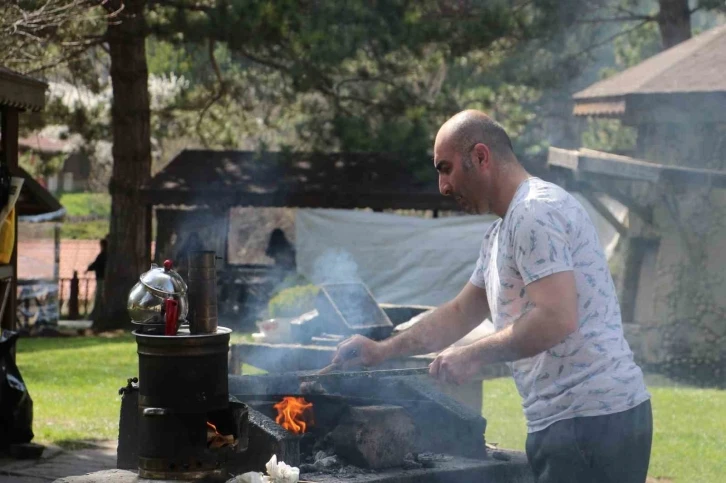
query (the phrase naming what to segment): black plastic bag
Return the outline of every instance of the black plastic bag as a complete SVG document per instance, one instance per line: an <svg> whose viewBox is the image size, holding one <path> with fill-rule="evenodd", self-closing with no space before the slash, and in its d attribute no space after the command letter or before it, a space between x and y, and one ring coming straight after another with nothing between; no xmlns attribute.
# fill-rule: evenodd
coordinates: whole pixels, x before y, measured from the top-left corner
<svg viewBox="0 0 726 483"><path fill-rule="evenodd" d="M4 330L0 336L0 448L7 448L10 444L29 443L34 436L32 429L33 409L33 403L26 386L12 356L12 350L19 336L17 332Z"/></svg>

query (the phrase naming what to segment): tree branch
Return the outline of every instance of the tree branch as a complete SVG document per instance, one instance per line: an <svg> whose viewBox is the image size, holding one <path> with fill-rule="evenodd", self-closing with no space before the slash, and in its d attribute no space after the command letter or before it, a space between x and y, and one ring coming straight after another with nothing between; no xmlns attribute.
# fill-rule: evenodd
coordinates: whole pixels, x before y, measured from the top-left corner
<svg viewBox="0 0 726 483"><path fill-rule="evenodd" d="M243 49L234 49L237 51L243 56L252 61L261 65L275 69L289 74L290 72L289 67L275 61L270 60L259 57L250 53Z"/></svg>
<svg viewBox="0 0 726 483"><path fill-rule="evenodd" d="M653 20L649 18L648 20L644 20L636 25L612 35L603 40L588 46L584 49L568 57L575 58L585 54L608 43L609 43L623 35L625 35L639 28Z"/></svg>
<svg viewBox="0 0 726 483"><path fill-rule="evenodd" d="M205 104L198 117L195 129L204 146L208 148L209 144L201 129L201 124L205 116L210 108L223 97L226 91L226 84L223 79L221 71L216 60L214 51L215 41L210 39L208 44L210 61L211 65L219 83L219 88L217 93Z"/></svg>
<svg viewBox="0 0 726 483"><path fill-rule="evenodd" d="M619 22L642 21L652 21L657 19L653 16L641 15L634 16L613 17L609 18L594 18L582 19L575 22L581 24L598 23Z"/></svg>
<svg viewBox="0 0 726 483"><path fill-rule="evenodd" d="M184 0L148 0L148 6L151 7L157 6L164 7L172 7L178 9L193 11L199 11L207 13L214 11L213 7L203 4L199 2L191 4Z"/></svg>
<svg viewBox="0 0 726 483"><path fill-rule="evenodd" d="M81 47L71 50L68 54L64 55L59 58L55 59L48 63L43 64L24 73L27 75L30 75L49 69L56 67L69 61L81 55L87 51L90 46L88 45L82 45ZM98 42L99 44L103 42Z"/></svg>

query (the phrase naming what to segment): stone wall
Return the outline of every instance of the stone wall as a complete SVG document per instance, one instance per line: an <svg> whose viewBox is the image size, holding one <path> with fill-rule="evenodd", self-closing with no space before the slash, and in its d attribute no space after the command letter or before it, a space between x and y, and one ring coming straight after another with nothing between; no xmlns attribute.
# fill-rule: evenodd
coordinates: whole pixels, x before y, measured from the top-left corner
<svg viewBox="0 0 726 483"><path fill-rule="evenodd" d="M722 251L726 246L726 191L707 187L683 187L673 186L662 190L662 202L656 205L654 215L661 232L661 240L656 263L656 276L653 301L654 315L652 320L643 321L644 325L656 325L662 344L657 361L667 375L700 383L724 385L723 373L726 361L726 257Z"/></svg>
<svg viewBox="0 0 726 483"><path fill-rule="evenodd" d="M652 207L655 232L659 238L654 280L641 280L639 284L652 284L652 316L636 321L639 326L636 345L645 365L657 368L667 375L694 383L725 386L726 356L726 244L726 191L707 184L698 185L675 182L671 184L652 185L645 191L642 186L630 188L630 192L642 202ZM726 128L722 125L706 125L661 124L639 129L639 158L663 164L722 170L726 169Z"/></svg>

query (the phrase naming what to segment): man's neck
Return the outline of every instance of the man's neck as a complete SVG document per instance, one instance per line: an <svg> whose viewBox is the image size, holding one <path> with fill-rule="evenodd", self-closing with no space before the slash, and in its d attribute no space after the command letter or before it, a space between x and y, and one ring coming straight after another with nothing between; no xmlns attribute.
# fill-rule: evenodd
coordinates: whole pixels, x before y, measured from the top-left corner
<svg viewBox="0 0 726 483"><path fill-rule="evenodd" d="M505 216L514 197L518 189L522 182L531 177L531 176L517 161L511 165L503 167L499 174L500 178L498 182L500 189L496 200L492 203L491 210L501 218Z"/></svg>

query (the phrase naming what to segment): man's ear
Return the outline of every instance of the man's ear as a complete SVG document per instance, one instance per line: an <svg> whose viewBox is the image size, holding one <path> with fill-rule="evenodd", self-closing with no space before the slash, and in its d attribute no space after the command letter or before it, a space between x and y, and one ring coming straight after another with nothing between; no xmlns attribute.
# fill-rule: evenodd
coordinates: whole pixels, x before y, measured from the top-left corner
<svg viewBox="0 0 726 483"><path fill-rule="evenodd" d="M488 145L481 143L477 143L474 148L474 152L476 153L479 165L487 164L490 162L491 158L490 159L491 154Z"/></svg>

